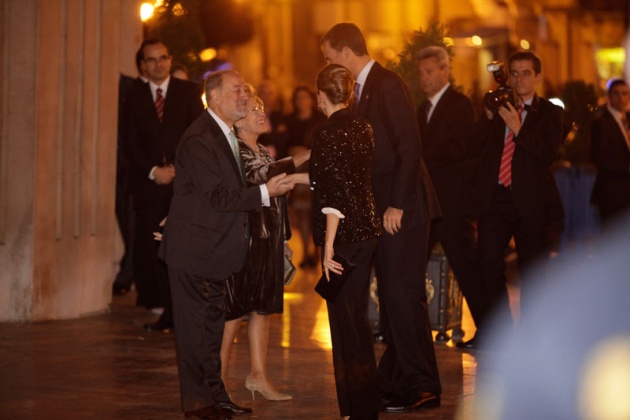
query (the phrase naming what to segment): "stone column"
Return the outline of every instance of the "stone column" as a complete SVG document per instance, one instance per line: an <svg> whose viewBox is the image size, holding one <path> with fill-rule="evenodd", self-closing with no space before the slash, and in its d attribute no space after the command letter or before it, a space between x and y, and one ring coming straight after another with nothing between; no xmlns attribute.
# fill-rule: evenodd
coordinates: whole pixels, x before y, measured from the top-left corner
<svg viewBox="0 0 630 420"><path fill-rule="evenodd" d="M108 311L118 255L116 248L118 233L114 210L117 125L118 81L121 70L134 75L133 55L123 59L121 52L131 44L136 48L141 30L136 1L114 0L0 0L1 20L0 56L2 72L0 93L0 321L39 321L79 317Z"/></svg>

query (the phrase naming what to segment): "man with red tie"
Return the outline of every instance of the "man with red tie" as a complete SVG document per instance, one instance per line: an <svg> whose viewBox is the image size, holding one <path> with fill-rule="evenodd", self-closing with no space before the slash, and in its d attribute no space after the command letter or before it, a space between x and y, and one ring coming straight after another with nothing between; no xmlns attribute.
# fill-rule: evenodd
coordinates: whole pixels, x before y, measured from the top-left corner
<svg viewBox="0 0 630 420"><path fill-rule="evenodd" d="M167 330L173 327L170 292L166 267L158 258L158 244L153 239L153 233L161 220L167 215L173 191L172 185L175 175L174 162L176 146L185 130L203 111L200 89L196 84L170 77L172 58L166 45L160 39L147 39L142 44L139 53L148 83L135 83L126 98L123 113L123 142L129 161L129 168L136 212L136 231L134 253L134 266L138 296L137 304L149 308L163 307L164 311L158 322L144 326L148 330Z"/></svg>
<svg viewBox="0 0 630 420"><path fill-rule="evenodd" d="M514 238L521 275L535 262L545 256L548 247L547 230L551 223L559 221L563 216L563 208L550 166L557 157L562 140L562 109L536 94L536 89L542 80L542 65L540 59L532 52L518 52L510 57L508 68L508 83L515 91L516 104L508 102L493 113L488 109L477 125L479 139L486 139L480 162L472 212L478 217L478 244L483 284L486 290L489 308L501 317L511 317L506 282L505 252L512 237ZM527 294L529 280L525 278L521 285L521 295ZM527 317L527 297L520 300Z"/></svg>

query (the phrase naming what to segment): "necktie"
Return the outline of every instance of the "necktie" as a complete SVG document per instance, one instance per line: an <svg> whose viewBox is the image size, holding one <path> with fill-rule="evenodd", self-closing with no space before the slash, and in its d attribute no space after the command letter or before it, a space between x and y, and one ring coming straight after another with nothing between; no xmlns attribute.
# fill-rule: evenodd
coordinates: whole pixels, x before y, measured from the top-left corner
<svg viewBox="0 0 630 420"><path fill-rule="evenodd" d="M431 101L427 101L426 105L425 106L425 113L426 121L428 124L430 116L431 115L432 107L433 106Z"/></svg>
<svg viewBox="0 0 630 420"><path fill-rule="evenodd" d="M360 90L361 86L359 83L355 83L354 88L354 97L353 112L356 113L358 112L358 106L360 98Z"/></svg>
<svg viewBox="0 0 630 420"><path fill-rule="evenodd" d="M512 172L511 174L512 166L512 160L515 148L515 143L513 140L515 135L513 131L509 130L505 141L501 161L499 172L499 181L503 186L507 187L511 185L512 177ZM523 108L521 105L517 108L519 120L522 121L522 116Z"/></svg>
<svg viewBox="0 0 630 420"><path fill-rule="evenodd" d="M229 142L231 147L238 166L241 173L242 175L242 166L240 156L240 149L238 143L238 141L233 131L229 131Z"/></svg>
<svg viewBox="0 0 630 420"><path fill-rule="evenodd" d="M156 90L155 107L159 122L162 123L163 119L164 109L165 99L162 95L163 91L160 87Z"/></svg>

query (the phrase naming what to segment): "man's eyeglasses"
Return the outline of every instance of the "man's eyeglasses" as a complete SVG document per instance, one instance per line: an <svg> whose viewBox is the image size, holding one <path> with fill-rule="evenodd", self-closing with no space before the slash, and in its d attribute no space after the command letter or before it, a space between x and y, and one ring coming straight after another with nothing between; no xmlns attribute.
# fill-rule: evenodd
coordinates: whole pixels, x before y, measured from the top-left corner
<svg viewBox="0 0 630 420"><path fill-rule="evenodd" d="M251 113L254 112L258 112L256 111L263 113L265 112L265 108L262 106L256 106L258 107L251 108L247 111Z"/></svg>
<svg viewBox="0 0 630 420"><path fill-rule="evenodd" d="M165 62L171 59L171 55L163 55L161 56L156 58L154 57L150 57L143 60L144 62L148 64L153 65L157 64L158 62L161 63Z"/></svg>

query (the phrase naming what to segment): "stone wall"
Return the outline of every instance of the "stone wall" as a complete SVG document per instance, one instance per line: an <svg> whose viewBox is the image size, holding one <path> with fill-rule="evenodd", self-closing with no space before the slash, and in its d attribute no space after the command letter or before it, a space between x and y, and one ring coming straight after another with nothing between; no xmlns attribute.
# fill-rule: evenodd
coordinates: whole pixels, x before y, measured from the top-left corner
<svg viewBox="0 0 630 420"><path fill-rule="evenodd" d="M111 288L120 255L119 237L114 211L118 92L118 80L121 72L134 75L133 55L139 44L142 30L138 15L139 2L127 0L0 0L1 21L0 56L2 72L0 93L0 321L22 322L72 318L108 311L111 298Z"/></svg>

